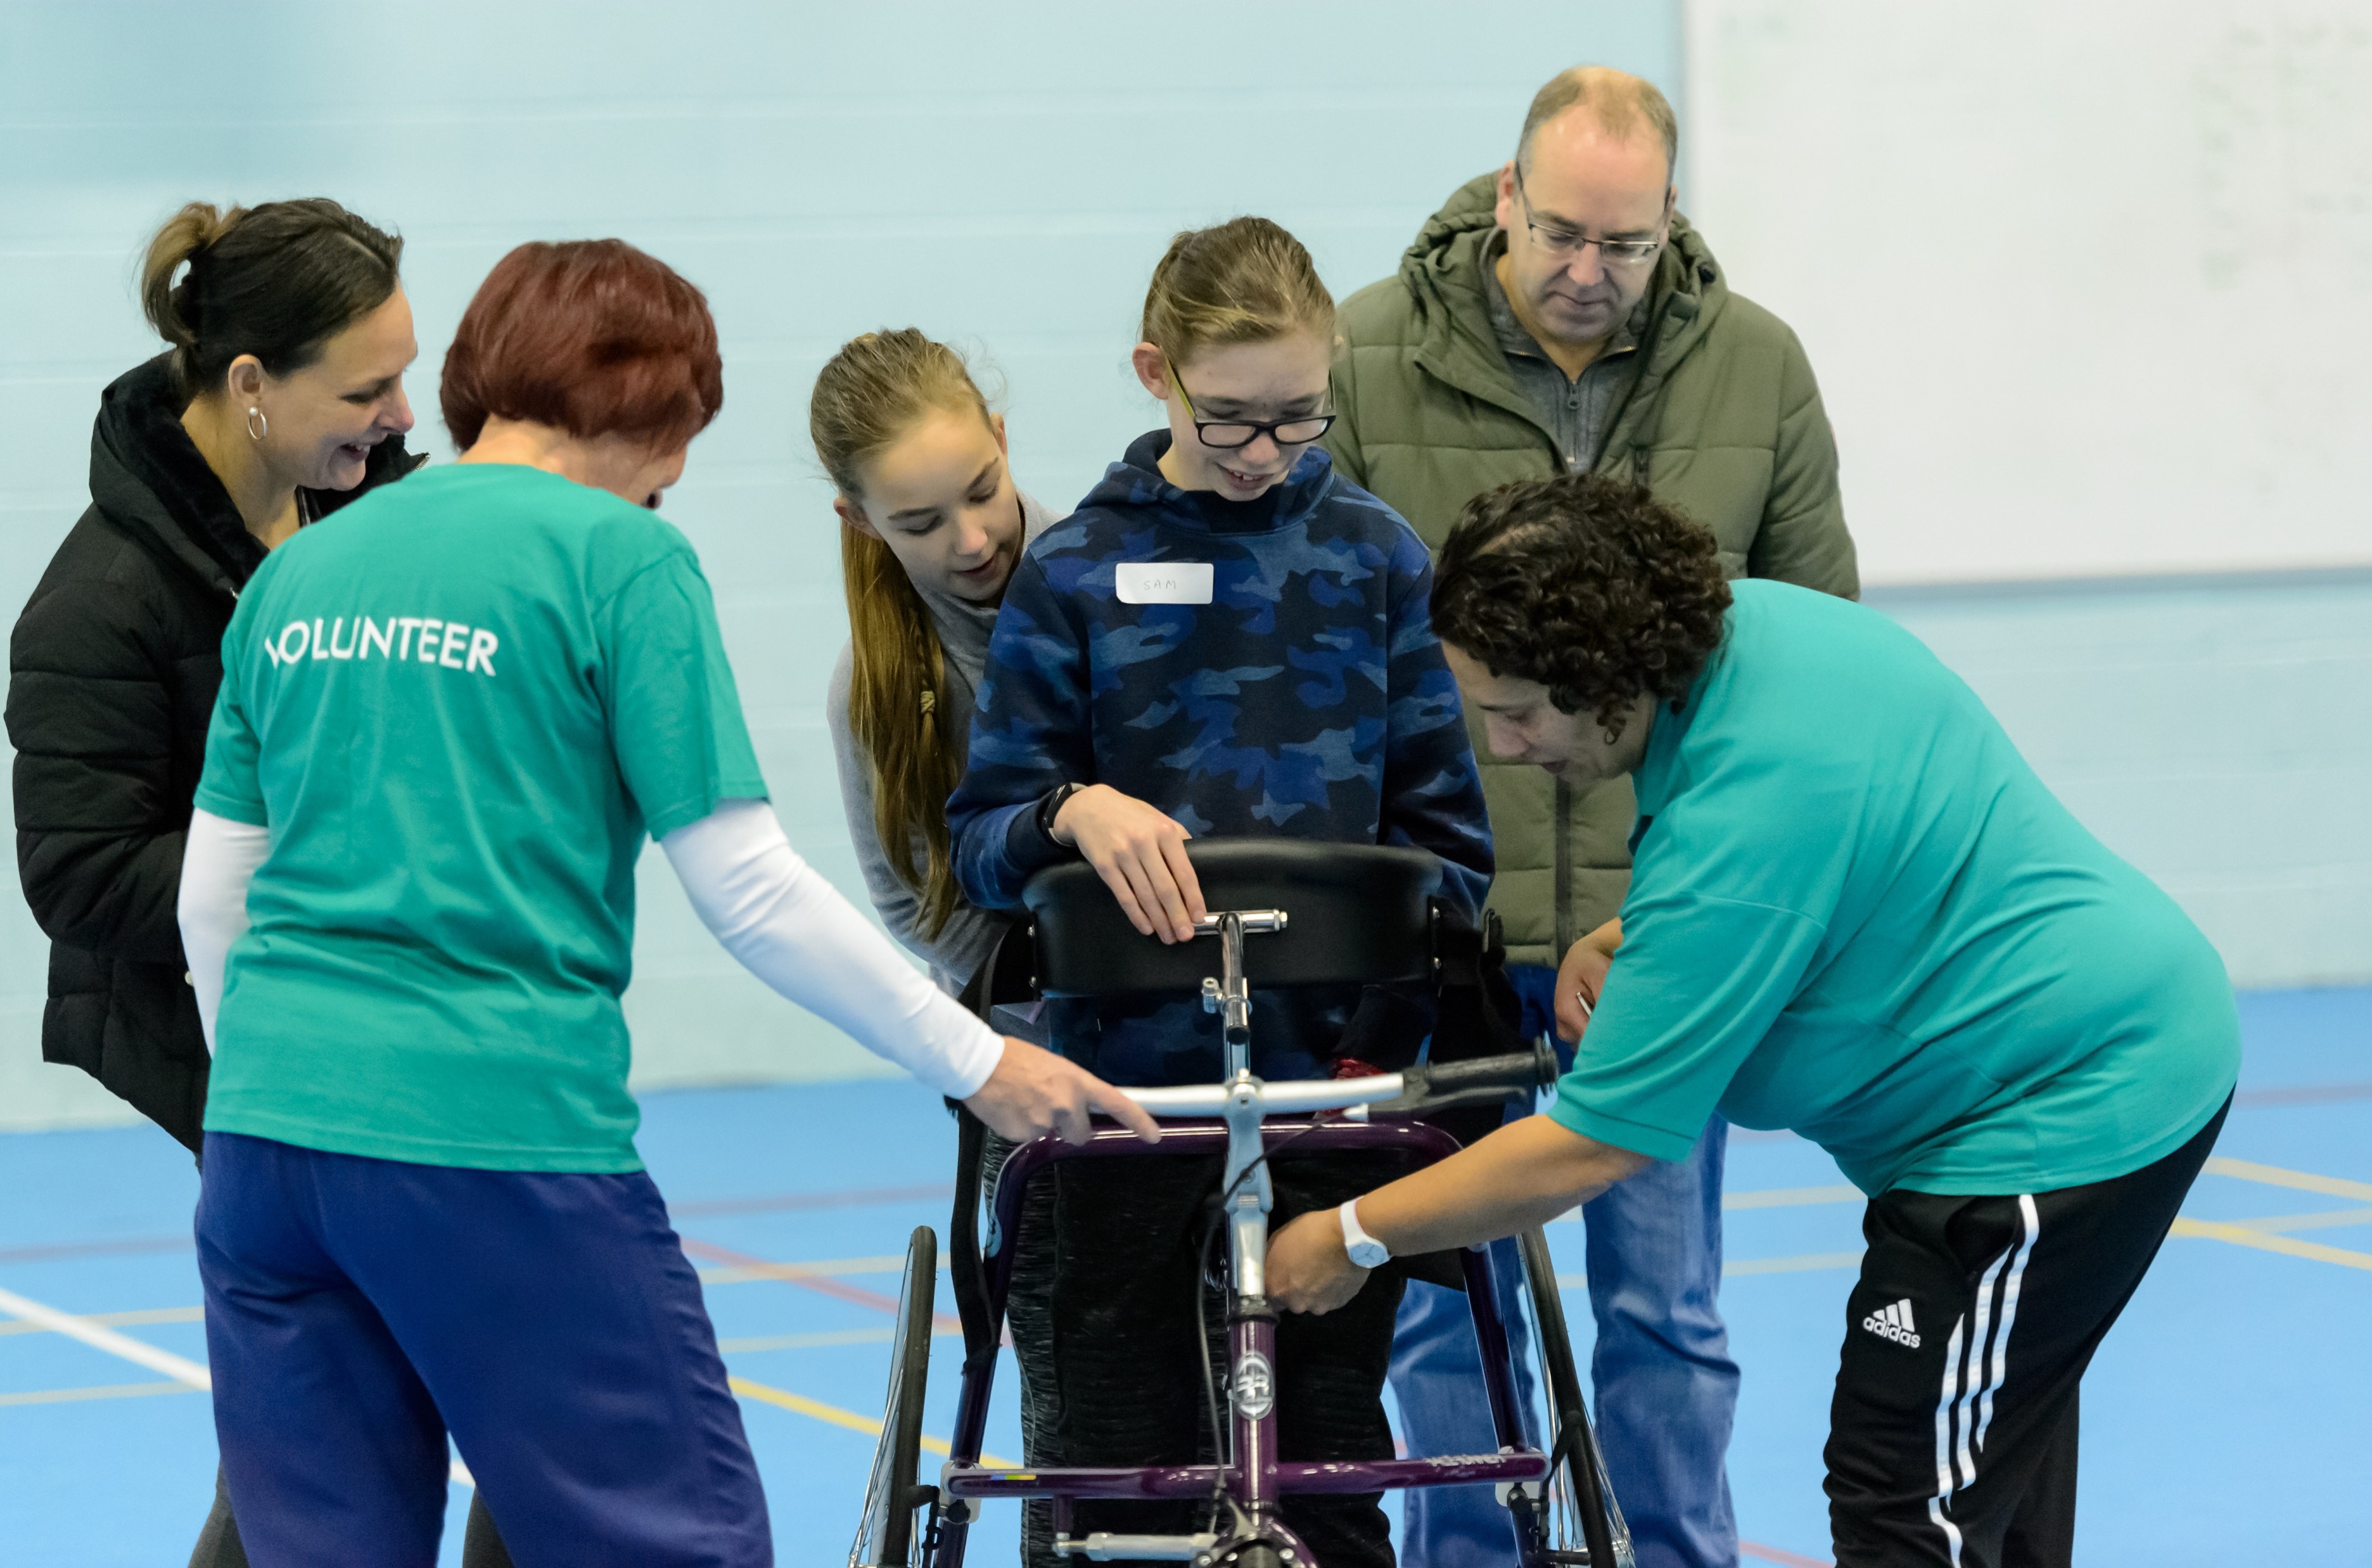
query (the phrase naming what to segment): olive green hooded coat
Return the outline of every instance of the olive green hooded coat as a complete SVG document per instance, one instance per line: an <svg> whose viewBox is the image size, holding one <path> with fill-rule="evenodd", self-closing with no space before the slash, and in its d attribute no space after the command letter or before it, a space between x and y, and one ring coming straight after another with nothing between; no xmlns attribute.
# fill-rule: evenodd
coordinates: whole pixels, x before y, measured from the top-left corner
<svg viewBox="0 0 2372 1568"><path fill-rule="evenodd" d="M1772 577L1852 598L1859 589L1855 552L1843 517L1835 447L1807 356L1793 332L1773 314L1733 293L1702 238L1677 215L1646 297L1645 328L1609 412L1597 470L1645 480L1656 495L1712 528L1729 575ZM1517 388L1491 327L1481 261L1494 227L1495 171L1464 184L1422 229L1396 275L1362 289L1343 305L1333 387L1339 418L1325 441L1342 471L1400 512L1436 551L1469 498L1512 480L1552 477L1563 468L1552 436ZM1494 763L1473 726L1494 831L1497 870L1491 900L1505 924L1511 959L1552 965L1573 940L1616 914L1627 885L1634 799L1627 778L1586 790L1564 785L1534 766Z"/></svg>

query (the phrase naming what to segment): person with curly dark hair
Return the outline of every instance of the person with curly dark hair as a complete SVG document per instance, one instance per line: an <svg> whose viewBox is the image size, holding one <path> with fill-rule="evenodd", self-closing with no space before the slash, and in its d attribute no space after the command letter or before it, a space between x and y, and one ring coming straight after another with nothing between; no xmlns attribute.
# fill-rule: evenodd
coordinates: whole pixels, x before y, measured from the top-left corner
<svg viewBox="0 0 2372 1568"><path fill-rule="evenodd" d="M1471 502L1442 551L1431 604L1448 659L1495 754L1585 784L1629 775L1639 801L1633 878L1619 918L1570 954L1559 974L1559 1020L1581 1043L1547 1113L1513 1122L1446 1162L1278 1231L1267 1259L1272 1299L1291 1311L1332 1311L1365 1283L1343 1242L1353 1224L1396 1256L1478 1244L1541 1224L1657 1163L1686 1159L1709 1116L1818 1142L1869 1198L1832 1406L1826 1482L1839 1566L2064 1564L2072 1554L2079 1379L2159 1248L2223 1121L2238 1069L2238 1014L2219 956L2169 897L2101 845L2045 788L1980 701L1917 640L1883 616L1840 598L1765 579L1723 584L1711 536L1633 485L1574 475L1507 485Z"/></svg>
<svg viewBox="0 0 2372 1568"><path fill-rule="evenodd" d="M1640 701L1682 699L1719 640L1732 595L1710 533L1653 499L1645 488L1591 474L1568 479L1513 483L1476 497L1444 546L1432 603L1437 627L1457 623L1462 650L1491 669L1543 685L1560 712L1590 714L1608 731L1621 730L1625 712ZM1592 526L1581 529L1563 526L1576 507L1587 508Z"/></svg>

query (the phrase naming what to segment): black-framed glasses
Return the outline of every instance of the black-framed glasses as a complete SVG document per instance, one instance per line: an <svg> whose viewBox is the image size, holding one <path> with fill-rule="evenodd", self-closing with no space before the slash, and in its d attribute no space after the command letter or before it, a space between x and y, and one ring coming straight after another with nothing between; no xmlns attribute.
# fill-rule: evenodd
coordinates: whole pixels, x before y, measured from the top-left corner
<svg viewBox="0 0 2372 1568"><path fill-rule="evenodd" d="M1662 235L1647 239L1594 238L1560 225L1535 222L1519 168L1514 178L1515 190L1524 206L1526 226L1534 242L1552 256L1569 265L1593 245L1599 247L1603 264L1610 266L1634 267L1651 261L1665 243Z"/></svg>
<svg viewBox="0 0 2372 1568"><path fill-rule="evenodd" d="M1171 385L1176 389L1203 446L1216 450L1240 449L1264 432L1280 447L1304 445L1318 440L1338 417L1332 412L1267 422L1235 420L1206 421L1198 416L1175 366L1164 356Z"/></svg>

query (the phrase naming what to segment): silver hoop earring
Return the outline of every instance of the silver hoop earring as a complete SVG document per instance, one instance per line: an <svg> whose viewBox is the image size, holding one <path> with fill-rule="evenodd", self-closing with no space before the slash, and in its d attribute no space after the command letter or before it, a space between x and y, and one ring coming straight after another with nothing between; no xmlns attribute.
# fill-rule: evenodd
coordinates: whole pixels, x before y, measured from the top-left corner
<svg viewBox="0 0 2372 1568"><path fill-rule="evenodd" d="M260 441L268 436L268 419L257 406L251 405L247 412L246 430L251 440Z"/></svg>

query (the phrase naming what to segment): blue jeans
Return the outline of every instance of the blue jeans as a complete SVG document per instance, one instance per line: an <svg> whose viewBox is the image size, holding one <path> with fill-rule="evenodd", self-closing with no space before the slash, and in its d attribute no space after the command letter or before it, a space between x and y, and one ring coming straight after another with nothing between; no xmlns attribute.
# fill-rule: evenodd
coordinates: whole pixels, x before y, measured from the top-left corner
<svg viewBox="0 0 2372 1568"><path fill-rule="evenodd" d="M1721 1183L1727 1124L1716 1116L1683 1162L1656 1163L1585 1205L1587 1273L1597 1333L1591 1369L1596 1396L1593 1415L1615 1495L1630 1525L1640 1568L1730 1568L1739 1557L1725 1464L1739 1382L1716 1304L1721 1268ZM1412 1282L1399 1311L1390 1376L1411 1456L1491 1451L1496 1446L1480 1384L1481 1369L1467 1304L1461 1293ZM1485 1486L1410 1490L1405 1496L1400 1560L1405 1568L1494 1568L1515 1562L1511 1519ZM1525 1002L1527 1036L1542 1030L1553 971L1532 966L1510 966ZM1512 1302L1522 1273L1514 1244L1494 1243L1491 1260L1503 1302ZM1523 1391L1531 1388L1528 1341L1512 1337Z"/></svg>

